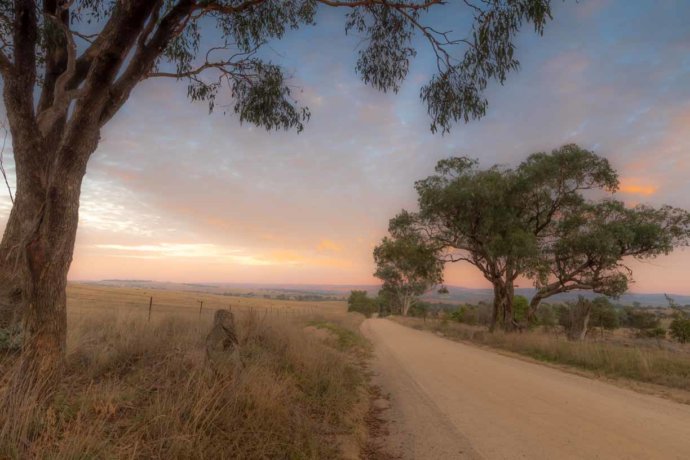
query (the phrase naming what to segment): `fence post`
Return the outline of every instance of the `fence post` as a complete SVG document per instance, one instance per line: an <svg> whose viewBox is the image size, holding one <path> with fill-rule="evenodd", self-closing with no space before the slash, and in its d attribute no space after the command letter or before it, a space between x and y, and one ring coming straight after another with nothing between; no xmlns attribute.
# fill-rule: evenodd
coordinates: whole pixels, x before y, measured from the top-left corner
<svg viewBox="0 0 690 460"><path fill-rule="evenodd" d="M148 320L150 323L152 308L153 297L151 296L150 298L148 314Z"/></svg>
<svg viewBox="0 0 690 460"><path fill-rule="evenodd" d="M201 317L203 305L203 301L198 301L200 304L199 313L199 317Z"/></svg>

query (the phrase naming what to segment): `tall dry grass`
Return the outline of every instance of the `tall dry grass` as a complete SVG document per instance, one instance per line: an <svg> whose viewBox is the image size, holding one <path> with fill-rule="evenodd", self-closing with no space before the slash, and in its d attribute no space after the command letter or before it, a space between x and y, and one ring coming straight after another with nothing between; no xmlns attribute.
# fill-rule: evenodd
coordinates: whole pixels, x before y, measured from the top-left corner
<svg viewBox="0 0 690 460"><path fill-rule="evenodd" d="M408 326L442 333L449 338L468 341L524 355L545 362L568 365L589 371L602 376L627 379L656 384L690 391L690 354L686 351L676 351L666 348L650 346L649 342L635 345L588 340L584 341L569 341L564 336L540 331L505 334L500 332L490 333L484 328L447 321L431 320L425 321L415 318L392 317L395 321Z"/></svg>
<svg viewBox="0 0 690 460"><path fill-rule="evenodd" d="M298 315L286 316L251 311L237 315L240 364L230 378L219 378L206 363L204 341L210 327L209 318L192 315L173 315L145 323L140 314L92 313L70 318L66 372L49 408L38 415L28 410L25 417L10 419L0 413L0 458L108 458L311 459L336 458L340 455L338 440L358 430L355 412L363 397L363 374L350 349L341 349L303 331L310 318ZM0 372L12 366L10 357L0 357ZM340 327L353 320L342 314Z"/></svg>

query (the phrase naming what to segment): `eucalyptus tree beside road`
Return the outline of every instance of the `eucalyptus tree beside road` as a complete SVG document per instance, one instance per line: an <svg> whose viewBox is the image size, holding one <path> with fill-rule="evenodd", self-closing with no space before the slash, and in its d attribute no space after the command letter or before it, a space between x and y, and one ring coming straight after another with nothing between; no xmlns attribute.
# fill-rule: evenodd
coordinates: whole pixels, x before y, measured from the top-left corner
<svg viewBox="0 0 690 460"><path fill-rule="evenodd" d="M413 213L404 211L390 221L389 231L393 236L409 232L423 236L425 245L433 248L444 262L467 262L475 266L494 287L494 300L491 330L498 326L508 330L520 327L513 310L514 284L519 277L531 279L538 291L530 302L528 320L533 317L541 300L557 294L574 290L589 290L615 297L626 291L632 276L631 270L625 265L627 258L646 259L669 253L676 247L687 245L690 240L690 214L685 210L668 206L657 208L644 205L629 207L609 196L619 188L617 174L606 159L571 143L549 153L533 153L515 169L496 166L480 170L477 161L466 158L452 158L438 162L435 174L416 183L419 210ZM588 200L584 194L592 190L607 197L598 201Z"/></svg>

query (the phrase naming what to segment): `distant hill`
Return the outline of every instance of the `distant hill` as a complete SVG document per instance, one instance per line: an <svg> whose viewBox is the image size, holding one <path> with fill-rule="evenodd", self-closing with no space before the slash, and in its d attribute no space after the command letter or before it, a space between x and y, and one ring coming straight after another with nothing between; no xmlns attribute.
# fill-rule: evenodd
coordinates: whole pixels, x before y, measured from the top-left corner
<svg viewBox="0 0 690 460"><path fill-rule="evenodd" d="M380 285L290 284L252 283L178 283L147 280L126 280L109 279L107 280L83 282L91 284L152 289L164 289L203 292L219 294L256 295L283 295L288 296L311 295L329 296L346 298L351 290L365 290L371 295L375 295L379 291ZM422 299L433 302L456 303L476 303L480 301L491 301L493 297L493 289L484 289L468 288L457 286L447 286L449 293L441 294L435 291L425 294ZM644 306L666 306L667 302L663 293L629 293L620 297L616 302L623 304L632 304L637 301ZM562 302L576 300L580 294L590 299L599 295L584 291L577 291L551 297L548 302ZM690 305L690 295L684 295L669 294L679 305ZM516 288L515 293L530 298L534 294L535 290L531 288Z"/></svg>

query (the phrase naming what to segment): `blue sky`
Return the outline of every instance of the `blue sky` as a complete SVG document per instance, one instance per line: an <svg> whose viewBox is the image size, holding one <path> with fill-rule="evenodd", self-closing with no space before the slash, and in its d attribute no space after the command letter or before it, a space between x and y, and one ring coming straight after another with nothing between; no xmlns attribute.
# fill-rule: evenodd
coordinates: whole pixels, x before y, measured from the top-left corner
<svg viewBox="0 0 690 460"><path fill-rule="evenodd" d="M310 283L373 283L371 249L385 233L388 219L402 208L414 208L413 182L430 174L437 160L454 154L479 158L482 165L516 164L529 154L574 141L607 157L619 171L623 184L617 196L629 203L669 204L690 209L690 27L690 1L554 1L554 19L540 38L527 27L519 37L518 56L523 66L502 85L493 85L488 89L489 107L486 118L457 126L448 135L431 134L427 114L418 97L420 86L429 79L434 67L430 50L422 41L407 80L398 94L382 94L363 85L354 72L358 36L344 36L342 13L328 10L319 14L316 26L294 31L262 52L264 56L284 66L292 74L297 98L310 107L313 117L302 133L270 132L244 125L221 109L209 116L206 105L187 101L185 84L167 80L141 83L123 110L107 125L84 182L80 228L71 279L142 278L159 280ZM633 263L637 291L663 291L690 294L687 280L690 252L679 251L649 263ZM464 36L467 25L466 9L445 9L426 20ZM457 265L448 268L448 283L473 287L487 285L473 268ZM5 221L10 205L5 189L0 192L0 222Z"/></svg>

